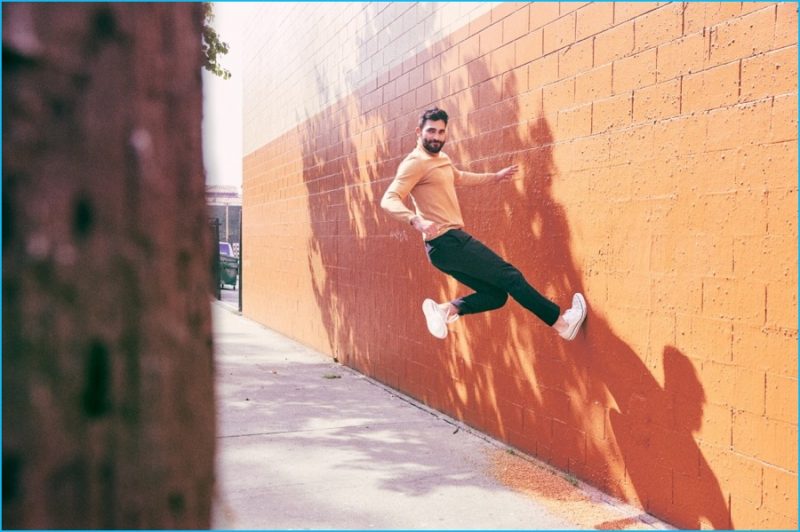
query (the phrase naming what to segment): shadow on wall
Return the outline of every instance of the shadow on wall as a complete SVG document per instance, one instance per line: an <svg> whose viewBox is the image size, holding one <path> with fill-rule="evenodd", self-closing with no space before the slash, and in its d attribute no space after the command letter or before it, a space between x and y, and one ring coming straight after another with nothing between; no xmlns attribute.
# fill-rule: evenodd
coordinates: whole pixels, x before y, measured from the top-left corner
<svg viewBox="0 0 800 532"><path fill-rule="evenodd" d="M512 71L498 84L484 58L470 62L464 80L450 75L450 94L426 103L399 95L385 105L374 105L364 89L308 120L303 133L303 178L307 188L312 231L308 263L324 325L337 359L619 497L639 503L649 512L682 527L732 528L729 502L691 433L701 428L706 394L687 355L670 345L663 347L664 386L653 376L638 353L617 335L604 316L592 310L604 304L604 295L589 292L572 248L569 220L552 192L555 181L573 178L555 167L553 131L543 112L540 91L529 91ZM468 230L521 270L532 284L564 307L576 290L586 293L590 309L585 329L574 343L566 343L511 299L503 309L461 320L444 343L428 335L419 305L424 297L446 300L467 292L428 263L419 235L384 214L378 204L400 161L415 145L414 127L421 109L436 104L450 112L448 153L458 166L476 171L493 171L513 162L520 163L523 177L511 184L458 189ZM417 66L434 57L431 52L418 55Z"/></svg>

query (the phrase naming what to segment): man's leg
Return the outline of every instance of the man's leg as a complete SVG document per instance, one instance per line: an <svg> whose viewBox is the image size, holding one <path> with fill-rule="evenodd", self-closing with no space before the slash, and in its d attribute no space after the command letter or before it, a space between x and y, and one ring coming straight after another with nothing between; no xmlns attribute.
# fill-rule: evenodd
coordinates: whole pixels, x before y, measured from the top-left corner
<svg viewBox="0 0 800 532"><path fill-rule="evenodd" d="M451 253L445 267L436 266L458 279L458 274L478 281L508 294L547 324L551 326L557 322L560 312L559 306L547 299L531 286L519 270L504 260L478 240L463 232L458 236L465 235L458 253ZM461 314L469 314L482 312L498 306L487 308L485 295L478 291L476 293L460 299L458 305Z"/></svg>
<svg viewBox="0 0 800 532"><path fill-rule="evenodd" d="M574 340L587 314L586 301L581 293L574 294L571 307L562 315L558 306L543 296L529 284L519 270L505 261L481 242L470 236L463 247L463 259L467 266L459 269L467 272L474 269L483 280L505 290L517 301L557 331L561 337L567 340ZM469 295L458 305L460 314L467 314L464 309L469 309Z"/></svg>
<svg viewBox="0 0 800 532"><path fill-rule="evenodd" d="M508 294L504 291L485 282L462 273L441 270L462 283L476 291L470 296L472 308L481 308L481 312L495 309L503 306L507 300ZM432 300L426 300L423 304L423 310L429 323L429 328L434 336L441 337L446 336L446 325L457 319L462 314L461 307L465 298L455 300L437 304Z"/></svg>
<svg viewBox="0 0 800 532"><path fill-rule="evenodd" d="M508 298L507 292L491 284L461 272L455 271L446 272L462 284L474 290L475 292L467 296L452 301L451 304L457 309L459 314L471 314L493 310L502 307L506 302Z"/></svg>

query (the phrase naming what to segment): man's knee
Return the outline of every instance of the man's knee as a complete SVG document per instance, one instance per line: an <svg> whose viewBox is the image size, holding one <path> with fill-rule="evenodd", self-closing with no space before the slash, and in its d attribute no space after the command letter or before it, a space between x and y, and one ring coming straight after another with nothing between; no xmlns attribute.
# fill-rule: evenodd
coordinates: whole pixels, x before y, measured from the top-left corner
<svg viewBox="0 0 800 532"><path fill-rule="evenodd" d="M508 292L513 292L516 287L527 284L527 282L521 272L513 266L509 265L501 270L500 275L500 285Z"/></svg>

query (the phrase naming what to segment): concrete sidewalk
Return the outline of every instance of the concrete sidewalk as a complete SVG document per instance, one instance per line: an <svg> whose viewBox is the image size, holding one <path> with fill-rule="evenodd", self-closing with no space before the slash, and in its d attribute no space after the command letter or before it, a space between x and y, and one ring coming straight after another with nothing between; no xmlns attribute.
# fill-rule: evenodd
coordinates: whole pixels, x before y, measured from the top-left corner
<svg viewBox="0 0 800 532"><path fill-rule="evenodd" d="M212 305L215 338L218 421L217 494L212 527L226 529L615 529L661 529L669 527L636 509L614 500L508 450L505 446L366 377L340 365L322 355L239 315L235 308L216 301Z"/></svg>

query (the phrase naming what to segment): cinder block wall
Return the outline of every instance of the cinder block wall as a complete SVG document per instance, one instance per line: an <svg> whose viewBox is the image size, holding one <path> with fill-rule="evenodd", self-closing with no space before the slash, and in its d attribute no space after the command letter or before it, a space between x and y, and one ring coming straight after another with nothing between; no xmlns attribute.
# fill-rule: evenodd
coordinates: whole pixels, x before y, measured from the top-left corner
<svg viewBox="0 0 800 532"><path fill-rule="evenodd" d="M797 528L797 238L797 9L794 3L566 3L253 5L245 45L244 314L475 427L681 527ZM422 298L449 299L466 291L428 264L418 233L388 218L377 205L401 160L415 145L414 128L419 111L436 103L451 114L447 152L461 167L482 172L518 162L523 174L511 184L460 190L467 229L520 268L534 285L565 306L574 290L585 293L591 310L583 334L567 345L513 301L498 311L458 321L445 342L428 335L420 308Z"/></svg>

